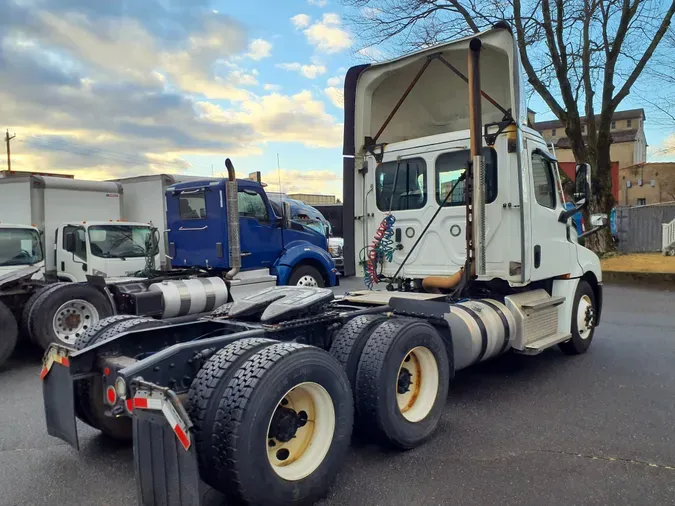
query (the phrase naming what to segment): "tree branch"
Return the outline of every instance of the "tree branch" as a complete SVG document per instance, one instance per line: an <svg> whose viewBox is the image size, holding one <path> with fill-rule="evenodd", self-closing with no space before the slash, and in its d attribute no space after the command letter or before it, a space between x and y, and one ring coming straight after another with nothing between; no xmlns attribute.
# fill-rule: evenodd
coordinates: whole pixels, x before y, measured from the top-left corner
<svg viewBox="0 0 675 506"><path fill-rule="evenodd" d="M629 94L630 89L638 78L653 54L656 48L667 31L674 13L675 13L675 1L673 1L663 20L657 32L636 66L618 93L612 100L612 110L615 110L623 99Z"/></svg>

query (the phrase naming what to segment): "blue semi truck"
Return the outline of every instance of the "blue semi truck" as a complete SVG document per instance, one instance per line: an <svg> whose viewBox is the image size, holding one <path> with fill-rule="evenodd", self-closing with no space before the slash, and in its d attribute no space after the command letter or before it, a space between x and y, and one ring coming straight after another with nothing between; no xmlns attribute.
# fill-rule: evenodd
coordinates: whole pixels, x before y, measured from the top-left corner
<svg viewBox="0 0 675 506"><path fill-rule="evenodd" d="M276 277L276 285L325 286L336 286L338 281L333 260L328 252L326 232L292 219L292 210L288 212L288 219L284 219L283 206L273 206L262 185L255 181L239 178L237 185L236 213L239 226L241 272L267 270L269 275ZM227 179L183 182L170 186L166 192L169 254L173 268L198 267L209 270L228 272L233 268L229 254L230 240L228 229L229 211L226 185Z"/></svg>

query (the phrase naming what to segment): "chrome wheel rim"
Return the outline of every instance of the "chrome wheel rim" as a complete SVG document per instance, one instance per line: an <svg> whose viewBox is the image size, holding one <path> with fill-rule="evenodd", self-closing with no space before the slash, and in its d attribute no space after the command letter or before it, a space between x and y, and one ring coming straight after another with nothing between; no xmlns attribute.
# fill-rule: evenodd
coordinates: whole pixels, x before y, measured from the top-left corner
<svg viewBox="0 0 675 506"><path fill-rule="evenodd" d="M80 299L74 299L63 304L56 310L53 320L53 330L57 338L62 342L69 345L73 345L76 339L99 321L99 315L97 309L90 302Z"/></svg>

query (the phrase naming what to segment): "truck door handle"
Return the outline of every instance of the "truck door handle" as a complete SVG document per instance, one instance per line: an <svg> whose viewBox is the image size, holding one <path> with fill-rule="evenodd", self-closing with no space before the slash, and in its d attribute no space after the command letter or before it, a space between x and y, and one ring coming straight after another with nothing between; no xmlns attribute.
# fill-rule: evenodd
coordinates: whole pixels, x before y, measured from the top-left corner
<svg viewBox="0 0 675 506"><path fill-rule="evenodd" d="M204 225L206 226L195 228L186 228L181 226L179 229L179 231L199 231L204 230L208 228L208 225Z"/></svg>

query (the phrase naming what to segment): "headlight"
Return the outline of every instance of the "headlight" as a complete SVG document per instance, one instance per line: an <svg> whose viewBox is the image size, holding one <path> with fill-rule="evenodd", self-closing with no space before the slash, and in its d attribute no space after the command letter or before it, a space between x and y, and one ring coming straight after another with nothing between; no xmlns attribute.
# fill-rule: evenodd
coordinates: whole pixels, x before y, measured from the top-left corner
<svg viewBox="0 0 675 506"><path fill-rule="evenodd" d="M329 252L333 258L338 258L342 256L342 247L338 245L336 246L330 246L329 248Z"/></svg>
<svg viewBox="0 0 675 506"><path fill-rule="evenodd" d="M107 277L107 273L104 272L96 269L93 269L92 274L94 276L99 276L105 278Z"/></svg>

